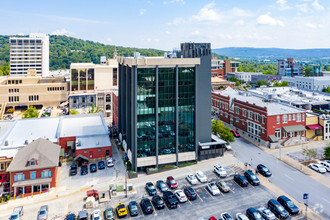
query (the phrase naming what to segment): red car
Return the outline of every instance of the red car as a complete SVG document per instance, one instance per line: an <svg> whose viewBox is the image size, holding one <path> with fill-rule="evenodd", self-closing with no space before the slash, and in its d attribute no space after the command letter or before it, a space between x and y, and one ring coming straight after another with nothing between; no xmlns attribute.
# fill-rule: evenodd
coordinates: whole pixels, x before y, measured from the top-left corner
<svg viewBox="0 0 330 220"><path fill-rule="evenodd" d="M166 181L170 188L172 189L176 189L178 186L177 182L175 180L172 176L168 176L170 177L167 177Z"/></svg>
<svg viewBox="0 0 330 220"><path fill-rule="evenodd" d="M240 137L240 135L235 129L231 129L233 130L230 130L233 134L235 137Z"/></svg>
<svg viewBox="0 0 330 220"><path fill-rule="evenodd" d="M212 216L208 219L211 220L217 220L217 218L213 216Z"/></svg>

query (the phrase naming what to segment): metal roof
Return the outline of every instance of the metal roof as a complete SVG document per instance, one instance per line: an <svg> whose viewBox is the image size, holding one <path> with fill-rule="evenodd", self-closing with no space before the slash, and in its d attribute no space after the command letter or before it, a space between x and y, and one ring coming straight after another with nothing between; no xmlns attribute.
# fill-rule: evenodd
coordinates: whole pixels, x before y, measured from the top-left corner
<svg viewBox="0 0 330 220"><path fill-rule="evenodd" d="M305 131L305 127L302 125L294 125L290 126L283 126L283 128L287 133L299 131Z"/></svg>

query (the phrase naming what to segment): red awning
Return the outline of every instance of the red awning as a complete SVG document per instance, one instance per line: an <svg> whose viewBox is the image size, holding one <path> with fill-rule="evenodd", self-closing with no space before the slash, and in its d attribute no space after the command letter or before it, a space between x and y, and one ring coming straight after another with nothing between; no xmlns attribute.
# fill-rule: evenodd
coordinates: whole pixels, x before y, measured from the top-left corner
<svg viewBox="0 0 330 220"><path fill-rule="evenodd" d="M312 125L307 125L306 128L310 130L317 130L322 129L324 128L320 125L318 124L314 124Z"/></svg>

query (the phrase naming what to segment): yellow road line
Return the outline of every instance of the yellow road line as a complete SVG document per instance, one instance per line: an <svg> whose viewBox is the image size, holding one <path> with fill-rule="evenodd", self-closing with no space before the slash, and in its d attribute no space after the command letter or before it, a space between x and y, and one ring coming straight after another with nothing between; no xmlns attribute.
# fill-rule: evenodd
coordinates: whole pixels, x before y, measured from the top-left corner
<svg viewBox="0 0 330 220"><path fill-rule="evenodd" d="M219 190L222 196L224 196L224 194L220 191L222 190Z"/></svg>
<svg viewBox="0 0 330 220"><path fill-rule="evenodd" d="M138 205L139 207L144 218L144 214L140 205L139 203Z"/></svg>
<svg viewBox="0 0 330 220"><path fill-rule="evenodd" d="M254 188L255 188L252 184L248 183Z"/></svg>
<svg viewBox="0 0 330 220"><path fill-rule="evenodd" d="M230 191L232 191L235 195L235 193L230 187Z"/></svg>
<svg viewBox="0 0 330 220"><path fill-rule="evenodd" d="M245 191L238 183L235 182L237 181L234 181L236 184L237 185L242 189Z"/></svg>
<svg viewBox="0 0 330 220"><path fill-rule="evenodd" d="M204 188L207 193L214 199L214 197L210 194L206 188L207 187Z"/></svg>
<svg viewBox="0 0 330 220"><path fill-rule="evenodd" d="M187 198L187 201L192 205L191 201Z"/></svg>
<svg viewBox="0 0 330 220"><path fill-rule="evenodd" d="M160 198L162 199L164 203L166 208L167 208L168 211L169 209L167 206L167 205L163 199L164 198Z"/></svg>
<svg viewBox="0 0 330 220"><path fill-rule="evenodd" d="M187 185L191 185L187 180L185 177L184 180L189 184Z"/></svg>
<svg viewBox="0 0 330 220"><path fill-rule="evenodd" d="M213 171L212 173L217 177L215 178L218 178L217 174Z"/></svg>
<svg viewBox="0 0 330 220"><path fill-rule="evenodd" d="M151 204L156 214L157 214L155 207L154 207L152 202L150 201Z"/></svg>
<svg viewBox="0 0 330 220"><path fill-rule="evenodd" d="M181 208L180 204L178 204L178 207Z"/></svg>
<svg viewBox="0 0 330 220"><path fill-rule="evenodd" d="M203 202L203 200L199 195L196 191L196 193L197 195L202 202Z"/></svg>

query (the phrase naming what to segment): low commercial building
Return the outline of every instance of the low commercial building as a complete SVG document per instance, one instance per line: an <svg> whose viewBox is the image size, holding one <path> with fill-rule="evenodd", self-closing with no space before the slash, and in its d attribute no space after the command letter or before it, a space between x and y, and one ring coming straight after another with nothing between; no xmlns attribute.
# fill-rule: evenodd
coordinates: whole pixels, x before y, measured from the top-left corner
<svg viewBox="0 0 330 220"><path fill-rule="evenodd" d="M319 116L315 114L307 113L306 114L306 138L316 141L324 139L323 138L323 128L319 123Z"/></svg>
<svg viewBox="0 0 330 220"><path fill-rule="evenodd" d="M252 75L251 77L251 81L252 83L256 83L260 80L264 80L268 82L268 83L272 81L280 81L282 77L283 76L278 75L274 75L264 74L261 75L259 74L255 75Z"/></svg>
<svg viewBox="0 0 330 220"><path fill-rule="evenodd" d="M215 76L216 77L212 77L211 80L212 88L215 90L222 89L220 88L234 87L236 85L235 82L231 82Z"/></svg>
<svg viewBox="0 0 330 220"><path fill-rule="evenodd" d="M60 146L52 143L53 142L40 138L39 138L18 151L12 162L10 164L7 170L10 174L10 189L11 194L15 196L22 195L22 197L39 193L47 191L56 186L56 182L57 170L59 164Z"/></svg>
<svg viewBox="0 0 330 220"><path fill-rule="evenodd" d="M251 95L247 92L242 92L228 88L223 91L216 91L212 92L212 109L219 119L238 130L244 136L269 147L273 147L280 143L284 145L290 145L305 142L305 121L306 115L305 110L299 109L291 106L273 102L271 100L259 98Z"/></svg>
<svg viewBox="0 0 330 220"><path fill-rule="evenodd" d="M240 62L228 60L223 60L216 58L212 58L211 61L211 71L212 77L218 77L224 79L226 79L226 75L229 73L232 73L237 72L239 65Z"/></svg>
<svg viewBox="0 0 330 220"><path fill-rule="evenodd" d="M319 123L323 128L323 139L325 140L329 140L330 138L330 116L328 115L320 115L319 118Z"/></svg>
<svg viewBox="0 0 330 220"><path fill-rule="evenodd" d="M238 79L240 81L251 82L252 78L252 76L259 75L263 75L263 73L261 72L235 72L233 73L227 73L227 79L231 78L229 77L234 77Z"/></svg>
<svg viewBox="0 0 330 220"><path fill-rule="evenodd" d="M317 91L322 92L323 89L328 87L330 84L330 76L323 76L315 77L317 76L312 77L296 76L294 77L282 77L282 80L289 82L290 86L295 87L296 87L299 89L303 89L313 91Z"/></svg>

